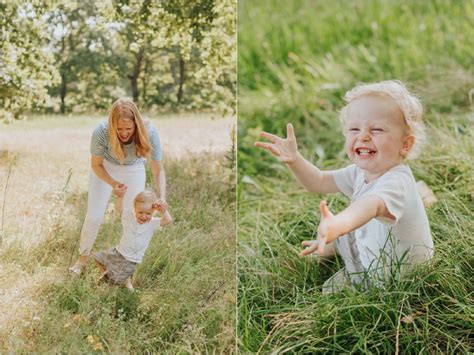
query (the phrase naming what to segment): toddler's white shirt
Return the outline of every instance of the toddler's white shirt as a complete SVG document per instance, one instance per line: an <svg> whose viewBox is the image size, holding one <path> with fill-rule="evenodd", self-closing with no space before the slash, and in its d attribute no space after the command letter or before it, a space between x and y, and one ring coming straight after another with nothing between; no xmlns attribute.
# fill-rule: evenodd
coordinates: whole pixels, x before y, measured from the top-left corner
<svg viewBox="0 0 474 355"><path fill-rule="evenodd" d="M433 243L430 231L428 219L421 199L417 191L415 180L409 167L401 164L394 167L380 177L369 183L365 183L363 170L353 164L345 168L333 171L333 176L336 184L341 192L351 198L352 202L369 195L377 195L383 200L387 209L395 219L389 219L385 217L377 217L354 231L355 241L359 254L360 261L366 270L379 267L382 261L392 263L394 256L398 260L403 260L404 263L417 263L430 259L433 254ZM392 238L388 238L391 231Z"/></svg>
<svg viewBox="0 0 474 355"><path fill-rule="evenodd" d="M128 260L137 263L141 262L155 230L160 229L161 222L161 218L152 218L149 223L139 224L136 220L133 210L124 210L122 217L122 221L123 233L119 243L116 249Z"/></svg>

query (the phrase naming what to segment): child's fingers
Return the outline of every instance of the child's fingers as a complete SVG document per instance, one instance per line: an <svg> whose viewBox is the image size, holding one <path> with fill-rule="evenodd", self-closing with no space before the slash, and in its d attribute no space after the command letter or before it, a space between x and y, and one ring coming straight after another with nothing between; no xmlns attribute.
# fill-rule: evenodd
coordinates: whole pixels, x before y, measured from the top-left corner
<svg viewBox="0 0 474 355"><path fill-rule="evenodd" d="M123 197L127 189L127 186L125 184L121 183L119 183L113 188L114 194L118 197Z"/></svg>
<svg viewBox="0 0 474 355"><path fill-rule="evenodd" d="M328 209L326 200L322 200L320 203L320 211L322 216L326 218L327 217L331 216L330 215L329 209Z"/></svg>
<svg viewBox="0 0 474 355"><path fill-rule="evenodd" d="M291 123L288 123L287 126L287 139L292 140L296 140L295 134L294 133L294 129Z"/></svg>
<svg viewBox="0 0 474 355"><path fill-rule="evenodd" d="M277 156L280 156L281 154L279 149L277 148L272 144L267 143L263 142L257 142L256 141L255 146L263 148L269 151L273 154Z"/></svg>
<svg viewBox="0 0 474 355"><path fill-rule="evenodd" d="M306 245L308 245L308 247L300 252L300 255L303 256L313 253L318 248L318 244L320 244L316 241L306 241L301 244ZM302 244L306 242L310 242L307 244Z"/></svg>
<svg viewBox="0 0 474 355"><path fill-rule="evenodd" d="M166 201L160 199L155 202L159 207L166 209L168 207L168 203L167 205Z"/></svg>
<svg viewBox="0 0 474 355"><path fill-rule="evenodd" d="M269 146L270 148L271 146L272 145L266 142L256 142L254 145L257 147L263 148L269 150Z"/></svg>
<svg viewBox="0 0 474 355"><path fill-rule="evenodd" d="M281 151L273 145L269 145L268 150L274 154L275 156L280 157L281 155Z"/></svg>
<svg viewBox="0 0 474 355"><path fill-rule="evenodd" d="M273 143L275 143L279 140L281 139L281 138L277 136L267 132L262 132L261 131L260 136L265 138L269 140Z"/></svg>
<svg viewBox="0 0 474 355"><path fill-rule="evenodd" d="M255 142L254 145L256 147L262 148L268 150L269 150L269 148L270 144L265 142Z"/></svg>
<svg viewBox="0 0 474 355"><path fill-rule="evenodd" d="M159 200L159 202L155 202L153 205L153 207L161 213L165 213L168 207L168 206L165 201Z"/></svg>

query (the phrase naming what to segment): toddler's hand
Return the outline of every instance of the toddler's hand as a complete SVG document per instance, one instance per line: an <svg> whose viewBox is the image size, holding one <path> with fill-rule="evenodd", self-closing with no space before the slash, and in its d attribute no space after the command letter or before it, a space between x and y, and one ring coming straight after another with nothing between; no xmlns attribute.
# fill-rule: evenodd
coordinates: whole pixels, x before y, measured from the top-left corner
<svg viewBox="0 0 474 355"><path fill-rule="evenodd" d="M303 256L310 254L314 252L318 249L319 243L319 241L317 240L304 240L301 244L306 248L300 252L300 255Z"/></svg>
<svg viewBox="0 0 474 355"><path fill-rule="evenodd" d="M128 187L124 184L120 182L115 182L113 186L113 193L118 197L122 197L125 195L127 188Z"/></svg>
<svg viewBox="0 0 474 355"><path fill-rule="evenodd" d="M265 138L271 141L271 143L261 142L256 142L254 146L263 148L269 151L278 158L278 160L284 163L291 163L296 160L298 151L297 147L297 143L292 124L288 122L287 127L287 138L285 139L279 137L275 135L265 132L261 132L260 136Z"/></svg>
<svg viewBox="0 0 474 355"><path fill-rule="evenodd" d="M301 245L309 247L301 251L300 255L303 256L313 253L317 250L320 255L323 255L325 246L328 243L332 242L337 236L334 230L334 225L335 221L334 216L328 208L325 199L320 204L321 219L318 228L316 241L303 241Z"/></svg>
<svg viewBox="0 0 474 355"><path fill-rule="evenodd" d="M152 204L152 207L157 210L161 213L165 213L168 207L166 201L159 199Z"/></svg>

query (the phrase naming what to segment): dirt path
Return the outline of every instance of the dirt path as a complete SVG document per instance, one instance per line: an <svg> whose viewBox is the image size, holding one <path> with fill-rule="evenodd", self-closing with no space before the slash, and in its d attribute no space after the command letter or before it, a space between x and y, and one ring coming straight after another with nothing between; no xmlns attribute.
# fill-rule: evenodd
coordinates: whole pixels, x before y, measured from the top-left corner
<svg viewBox="0 0 474 355"><path fill-rule="evenodd" d="M58 218L67 218L67 211L58 211L56 205L70 173L69 191L81 193L86 192L89 170L89 146L91 132L100 119L89 119L84 123L68 122L68 128L56 121L47 121L20 123L0 128L0 209L4 200L4 190L9 164L16 155L16 163L12 166L5 201L2 251L4 256L0 262L0 350L4 346L11 349L20 342L24 329L34 325L41 315L35 295L42 289L65 275L62 268L55 266L30 269L14 264L15 255L5 255L6 247L12 243L21 243L26 253L29 245L42 240ZM160 133L164 153L167 158L177 159L204 152L221 153L227 152L231 144L231 132L236 120L232 118L213 119L202 115L195 117L177 117L170 119L151 120Z"/></svg>

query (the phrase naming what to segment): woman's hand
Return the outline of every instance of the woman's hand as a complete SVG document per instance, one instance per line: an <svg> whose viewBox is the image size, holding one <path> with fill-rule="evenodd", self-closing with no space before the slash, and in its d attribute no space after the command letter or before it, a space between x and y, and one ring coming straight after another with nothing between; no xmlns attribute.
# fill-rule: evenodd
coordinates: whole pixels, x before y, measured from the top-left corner
<svg viewBox="0 0 474 355"><path fill-rule="evenodd" d="M152 208L157 210L161 213L165 213L167 210L168 206L165 200L158 199L152 203Z"/></svg>
<svg viewBox="0 0 474 355"><path fill-rule="evenodd" d="M120 182L115 181L113 185L113 189L112 191L116 197L122 197L124 196L127 189L127 186L124 184Z"/></svg>
<svg viewBox="0 0 474 355"><path fill-rule="evenodd" d="M263 148L269 151L278 158L278 160L284 163L293 163L296 159L298 155L297 143L292 124L288 122L287 127L287 138L285 139L279 137L275 135L265 132L261 132L260 136L267 139L271 141L271 143L261 142L256 142L254 146Z"/></svg>
<svg viewBox="0 0 474 355"><path fill-rule="evenodd" d="M308 247L301 251L300 255L303 256L310 254L318 250L318 255L324 255L324 249L326 244L330 243L335 240L339 236L336 231L337 227L335 217L332 212L328 209L327 204L324 199L320 204L321 219L318 228L316 241L303 241L301 245Z"/></svg>

